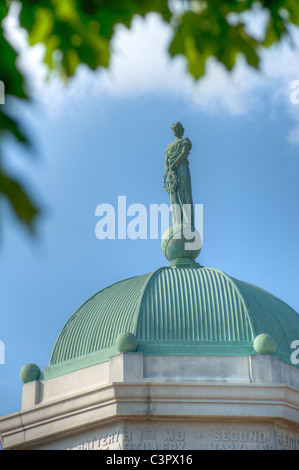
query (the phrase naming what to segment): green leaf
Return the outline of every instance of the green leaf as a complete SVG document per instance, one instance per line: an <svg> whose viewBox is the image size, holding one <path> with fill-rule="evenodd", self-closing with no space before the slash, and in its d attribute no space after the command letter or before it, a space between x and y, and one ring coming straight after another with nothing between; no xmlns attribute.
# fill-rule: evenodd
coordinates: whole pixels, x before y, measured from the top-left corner
<svg viewBox="0 0 299 470"><path fill-rule="evenodd" d="M299 15L298 0L286 0L285 9L288 12L289 16L289 21L298 26L299 26Z"/></svg>
<svg viewBox="0 0 299 470"><path fill-rule="evenodd" d="M172 41L169 50L171 57L181 53L187 58L188 68L189 72L197 79L201 77L205 71L205 65L208 58L213 56L225 66L230 71L234 67L238 54L244 54L248 64L254 67L258 67L259 63L259 58L257 52L258 42L245 32L244 25L240 23L236 26L229 25L226 18L226 9L221 10L210 7L198 13L188 11L182 17Z"/></svg>
<svg viewBox="0 0 299 470"><path fill-rule="evenodd" d="M54 52L60 50L62 59L59 65L63 76L72 76L81 62L93 69L109 66L110 52L110 44L116 24L123 24L129 27L133 17L137 14L144 16L150 12L156 11L168 22L172 16L168 6L167 0L145 0L141 2L137 0L101 0L44 0L40 2L29 0L29 2L23 2L20 17L21 25L28 30L30 44L34 45L40 42L44 44L46 49L44 61L50 68L57 67L57 62L53 60Z"/></svg>
<svg viewBox="0 0 299 470"><path fill-rule="evenodd" d="M0 22L1 24L1 20L7 16L9 9L7 2L8 1L3 0L0 4Z"/></svg>
<svg viewBox="0 0 299 470"><path fill-rule="evenodd" d="M12 118L5 114L4 110L6 106L7 105L1 105L0 108L0 137L3 137L5 134L9 134L19 141L19 142L23 144L30 145L29 141L27 137L23 131L18 123Z"/></svg>
<svg viewBox="0 0 299 470"><path fill-rule="evenodd" d="M32 232L34 232L35 226L35 221L40 212L39 210L29 195L26 191L21 183L5 174L3 171L0 171L0 195L4 196L10 204L15 214L20 221Z"/></svg>
<svg viewBox="0 0 299 470"><path fill-rule="evenodd" d="M0 49L1 53L0 68L0 78L3 82L5 86L5 95L12 95L22 99L27 99L27 95L25 89L25 80L20 72L17 67L16 62L18 55L17 53L4 37L4 32L0 26Z"/></svg>
<svg viewBox="0 0 299 470"><path fill-rule="evenodd" d="M288 30L286 24L284 20L280 15L275 12L274 11L272 15L269 19L267 26L265 38L263 42L263 46L265 47L269 47L270 46L274 43L281 40L282 37L288 34Z"/></svg>

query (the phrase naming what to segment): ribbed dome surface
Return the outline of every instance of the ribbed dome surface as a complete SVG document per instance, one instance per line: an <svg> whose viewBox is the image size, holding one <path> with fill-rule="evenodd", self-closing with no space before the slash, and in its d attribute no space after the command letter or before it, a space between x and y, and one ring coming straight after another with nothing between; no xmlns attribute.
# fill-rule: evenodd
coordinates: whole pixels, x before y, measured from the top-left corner
<svg viewBox="0 0 299 470"><path fill-rule="evenodd" d="M115 346L116 339L119 334L128 331L135 334L139 345L138 350L148 354L251 354L254 337L267 332L276 340L277 348L275 355L287 361L291 353L290 345L292 341L299 338L299 316L291 307L274 296L257 287L235 279L216 269L210 268L181 268L162 267L152 273L118 282L100 291L83 304L71 317L62 330L55 344L50 361L50 365L58 364L101 351L109 353Z"/></svg>

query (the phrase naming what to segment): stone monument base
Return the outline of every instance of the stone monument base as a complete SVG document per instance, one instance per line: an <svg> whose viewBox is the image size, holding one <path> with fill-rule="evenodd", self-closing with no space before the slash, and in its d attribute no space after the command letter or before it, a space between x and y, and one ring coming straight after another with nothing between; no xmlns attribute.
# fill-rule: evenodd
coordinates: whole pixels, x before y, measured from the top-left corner
<svg viewBox="0 0 299 470"><path fill-rule="evenodd" d="M19 412L0 418L1 443L3 449L32 449L117 450L181 451L201 449L214 450L269 450L278 449L299 450L299 369L287 364L270 354L251 354L247 356L178 356L146 355L142 353L120 353L106 362L67 373L60 365L50 379L31 381L23 385L22 408Z"/></svg>

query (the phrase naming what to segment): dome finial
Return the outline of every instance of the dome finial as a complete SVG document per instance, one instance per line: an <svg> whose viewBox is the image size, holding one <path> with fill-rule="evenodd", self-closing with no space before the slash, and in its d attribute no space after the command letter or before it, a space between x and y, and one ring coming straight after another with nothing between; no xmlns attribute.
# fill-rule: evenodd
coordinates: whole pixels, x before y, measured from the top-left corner
<svg viewBox="0 0 299 470"><path fill-rule="evenodd" d="M172 224L163 235L161 245L164 256L170 261L172 266L186 265L201 266L194 262L200 252L202 244L200 236L194 225L194 211L192 195L191 180L188 158L192 146L191 142L187 137L183 138L184 132L183 125L179 122L175 122L171 127L175 140L166 147L165 154L165 159L164 164L165 168L163 186L169 195L171 210Z"/></svg>

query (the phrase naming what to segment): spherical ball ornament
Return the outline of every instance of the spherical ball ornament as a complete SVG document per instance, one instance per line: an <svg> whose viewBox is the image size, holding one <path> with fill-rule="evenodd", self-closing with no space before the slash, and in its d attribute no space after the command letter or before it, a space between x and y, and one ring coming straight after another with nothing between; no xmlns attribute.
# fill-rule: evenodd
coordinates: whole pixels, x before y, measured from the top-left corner
<svg viewBox="0 0 299 470"><path fill-rule="evenodd" d="M270 354L275 352L276 350L276 342L274 338L268 334L259 334L255 339L253 345L253 347L256 353L263 354Z"/></svg>
<svg viewBox="0 0 299 470"><path fill-rule="evenodd" d="M162 237L161 245L162 251L165 257L170 261L182 258L187 258L195 261L201 250L202 245L202 241L199 233L194 227L190 227L190 225L184 224L177 224L179 225L170 226L165 232Z"/></svg>
<svg viewBox="0 0 299 470"><path fill-rule="evenodd" d="M35 364L30 363L23 366L20 372L20 378L23 383L27 383L39 379L41 372L39 367Z"/></svg>
<svg viewBox="0 0 299 470"><path fill-rule="evenodd" d="M116 346L119 352L134 352L137 350L138 344L136 338L136 336L130 332L125 332L119 334L116 340Z"/></svg>

